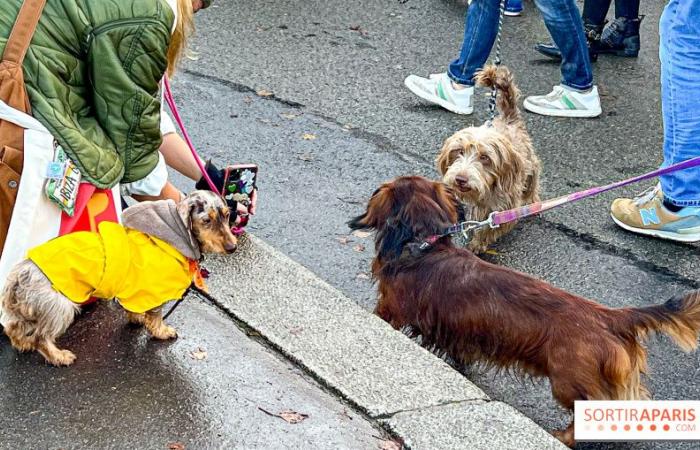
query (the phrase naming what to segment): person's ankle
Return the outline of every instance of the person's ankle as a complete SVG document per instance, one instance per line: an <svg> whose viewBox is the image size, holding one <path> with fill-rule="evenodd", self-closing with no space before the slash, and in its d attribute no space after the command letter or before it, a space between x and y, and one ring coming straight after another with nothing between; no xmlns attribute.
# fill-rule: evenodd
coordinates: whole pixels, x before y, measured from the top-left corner
<svg viewBox="0 0 700 450"><path fill-rule="evenodd" d="M592 92L593 91L593 87L592 86L586 89L581 89L561 83L561 87L568 91L575 92L581 94L588 94Z"/></svg>

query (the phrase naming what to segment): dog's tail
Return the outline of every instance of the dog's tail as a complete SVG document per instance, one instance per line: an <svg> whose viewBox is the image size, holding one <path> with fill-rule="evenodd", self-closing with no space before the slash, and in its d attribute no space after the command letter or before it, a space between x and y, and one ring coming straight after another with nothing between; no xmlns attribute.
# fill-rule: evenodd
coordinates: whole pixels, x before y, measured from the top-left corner
<svg viewBox="0 0 700 450"><path fill-rule="evenodd" d="M494 87L501 92L498 97L497 104L504 120L509 123L520 119L520 113L517 103L520 93L513 79L513 76L508 68L503 66L488 65L476 73L475 80L477 85L490 88Z"/></svg>
<svg viewBox="0 0 700 450"><path fill-rule="evenodd" d="M698 336L700 329L700 289L681 296L677 296L670 299L663 304L640 308L626 308L618 310L621 314L613 319L614 328L623 333L632 331L638 336L643 338L651 332L659 332L667 335L680 347L687 352L694 350L697 346Z"/></svg>

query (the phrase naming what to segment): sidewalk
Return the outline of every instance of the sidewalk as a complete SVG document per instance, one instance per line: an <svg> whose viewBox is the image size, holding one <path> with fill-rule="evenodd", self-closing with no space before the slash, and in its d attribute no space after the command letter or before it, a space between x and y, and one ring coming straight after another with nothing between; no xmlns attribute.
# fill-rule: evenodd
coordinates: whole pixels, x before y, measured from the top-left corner
<svg viewBox="0 0 700 450"><path fill-rule="evenodd" d="M69 368L48 367L38 354L18 355L10 346L5 336L0 337L0 449L159 449L178 448L176 442L188 449L229 448L246 449L378 449L387 435L361 415L326 391L287 360L242 332L229 318L212 306L191 297L181 304L168 321L179 330L179 338L169 343L151 341L142 330L129 326L116 305L103 303L91 308L77 320L60 344L79 355L76 364ZM309 416L303 422L292 424L272 415L289 409Z"/></svg>

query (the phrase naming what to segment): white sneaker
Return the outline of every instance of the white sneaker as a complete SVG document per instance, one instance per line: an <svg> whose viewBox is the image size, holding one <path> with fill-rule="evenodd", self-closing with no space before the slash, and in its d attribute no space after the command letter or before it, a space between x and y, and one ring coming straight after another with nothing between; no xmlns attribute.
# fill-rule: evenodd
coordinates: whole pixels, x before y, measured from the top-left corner
<svg viewBox="0 0 700 450"><path fill-rule="evenodd" d="M404 83L409 90L422 99L440 106L450 111L458 114L467 115L473 113L473 107L472 100L474 92L474 87L470 86L463 89L455 89L452 85L451 80L446 73L430 75L430 78L426 78L410 75L406 78Z"/></svg>
<svg viewBox="0 0 700 450"><path fill-rule="evenodd" d="M573 90L561 85L554 87L552 92L543 96L531 96L526 98L524 102L524 108L534 113L550 116L569 117L598 117L602 112L597 86L594 86L588 93L583 93Z"/></svg>

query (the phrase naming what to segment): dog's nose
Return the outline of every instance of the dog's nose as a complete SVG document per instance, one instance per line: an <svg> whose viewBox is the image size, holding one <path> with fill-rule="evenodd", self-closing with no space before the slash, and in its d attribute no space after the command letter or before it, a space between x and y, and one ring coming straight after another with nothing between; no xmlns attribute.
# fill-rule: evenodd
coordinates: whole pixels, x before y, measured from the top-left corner
<svg viewBox="0 0 700 450"><path fill-rule="evenodd" d="M455 182L458 188L462 189L466 189L468 188L469 180L466 175L457 175L455 178Z"/></svg>
<svg viewBox="0 0 700 450"><path fill-rule="evenodd" d="M237 245L233 243L228 243L224 245L224 249L228 254L235 252L237 249Z"/></svg>

